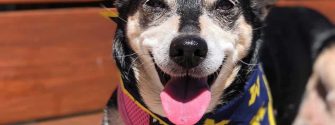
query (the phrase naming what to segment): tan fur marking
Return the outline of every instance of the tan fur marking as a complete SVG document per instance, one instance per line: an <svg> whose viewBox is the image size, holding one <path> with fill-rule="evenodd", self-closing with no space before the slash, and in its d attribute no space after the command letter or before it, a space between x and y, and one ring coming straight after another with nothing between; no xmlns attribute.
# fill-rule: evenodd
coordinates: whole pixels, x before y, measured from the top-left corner
<svg viewBox="0 0 335 125"><path fill-rule="evenodd" d="M217 24L210 20L210 18L205 16L200 16L200 26L202 30L201 36L207 41L209 45L213 42L215 43L216 47L222 46L226 46L224 54L228 57L225 62L219 75L215 82L211 88L212 95L212 99L209 107L208 112L212 111L215 107L217 105L221 103L222 93L235 79L240 67L236 66L236 63L247 55L247 53L251 45L252 39L252 30L251 26L247 23L242 15L237 21L235 29L230 31L226 31ZM214 40L211 38L220 38ZM211 26L210 28L207 26ZM219 54L221 53L216 53Z"/></svg>
<svg viewBox="0 0 335 125"><path fill-rule="evenodd" d="M130 46L135 50L139 50L140 49L138 45L135 44L139 44L137 39L141 32L140 26L139 23L139 14L138 12L133 15L134 16L130 16L128 17L127 26L127 36L130 41L128 42L130 42Z"/></svg>
<svg viewBox="0 0 335 125"><path fill-rule="evenodd" d="M238 20L237 22L238 24L237 28L238 27L237 31L239 35L239 37L236 47L237 45L238 53L239 53L238 58L241 59L245 57L248 53L247 53L250 48L252 40L252 27L248 24L246 22L244 18L244 17L241 16Z"/></svg>
<svg viewBox="0 0 335 125"><path fill-rule="evenodd" d="M167 2L170 6L174 6L176 4L176 0L166 0Z"/></svg>
<svg viewBox="0 0 335 125"><path fill-rule="evenodd" d="M212 98L211 102L208 108L208 112L212 111L217 105L222 103L221 98L222 100L222 94L225 88L227 88L235 79L237 75L239 70L240 70L240 67L230 68L232 69L228 68L226 69L231 69L227 72L225 72L219 76L214 84L216 84L211 87Z"/></svg>
<svg viewBox="0 0 335 125"><path fill-rule="evenodd" d="M205 5L212 5L218 0L203 0L205 1Z"/></svg>

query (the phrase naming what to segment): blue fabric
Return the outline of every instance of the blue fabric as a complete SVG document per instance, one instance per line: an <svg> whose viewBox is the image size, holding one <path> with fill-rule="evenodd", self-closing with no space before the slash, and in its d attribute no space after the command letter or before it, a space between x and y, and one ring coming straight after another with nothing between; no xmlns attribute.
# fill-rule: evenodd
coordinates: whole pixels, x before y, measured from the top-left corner
<svg viewBox="0 0 335 125"><path fill-rule="evenodd" d="M246 84L244 88L244 93L234 99L227 104L218 109L214 113L207 116L206 120L204 120L199 124L213 124L213 119L215 124L222 123L222 125L226 124L241 125L245 125L249 124L256 125L273 125L275 124L273 111L272 106L272 98L270 93L270 89L268 88L267 81L263 72L260 65L257 65L254 69L249 77L249 79Z"/></svg>

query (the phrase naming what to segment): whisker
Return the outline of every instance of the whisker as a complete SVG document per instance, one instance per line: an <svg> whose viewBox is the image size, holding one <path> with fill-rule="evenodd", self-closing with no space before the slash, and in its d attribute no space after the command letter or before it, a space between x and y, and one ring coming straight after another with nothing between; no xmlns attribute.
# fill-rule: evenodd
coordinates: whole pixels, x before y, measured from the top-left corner
<svg viewBox="0 0 335 125"><path fill-rule="evenodd" d="M146 64L149 66L154 66L156 64L154 62L148 63L143 62L143 63L138 65L137 67L141 67L145 65Z"/></svg>
<svg viewBox="0 0 335 125"><path fill-rule="evenodd" d="M137 55L141 56L144 55L151 55L149 54L143 54L134 53L130 54L121 56L114 56L119 58L128 57L138 54Z"/></svg>
<svg viewBox="0 0 335 125"><path fill-rule="evenodd" d="M131 65L128 70L127 73L128 75L130 71L132 67L133 67L136 60L140 58L138 57L136 57L133 61L132 59Z"/></svg>
<svg viewBox="0 0 335 125"><path fill-rule="evenodd" d="M255 30L259 30L267 26L265 25L259 27L253 28L254 32Z"/></svg>
<svg viewBox="0 0 335 125"><path fill-rule="evenodd" d="M226 66L228 65L222 64L222 66L231 71L233 71L233 68Z"/></svg>
<svg viewBox="0 0 335 125"><path fill-rule="evenodd" d="M250 64L241 60L238 61L241 62L243 64L251 66L256 66L260 64Z"/></svg>

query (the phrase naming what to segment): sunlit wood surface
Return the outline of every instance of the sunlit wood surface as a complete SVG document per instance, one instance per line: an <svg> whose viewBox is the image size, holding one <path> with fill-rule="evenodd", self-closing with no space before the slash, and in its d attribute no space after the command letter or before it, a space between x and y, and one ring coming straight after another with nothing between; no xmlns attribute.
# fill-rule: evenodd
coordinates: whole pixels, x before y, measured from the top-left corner
<svg viewBox="0 0 335 125"><path fill-rule="evenodd" d="M28 124L31 125L100 125L102 120L103 114L104 113L90 113L92 114L88 114L76 116L71 116L67 118L52 119L50 120L42 121Z"/></svg>
<svg viewBox="0 0 335 125"><path fill-rule="evenodd" d="M73 9L53 10L33 11L11 12L0 13L0 24L1 28L0 33L0 124L22 121L61 116L76 113L100 110L103 108L115 87L118 77L112 59L112 41L115 28L115 24L111 21L102 17L99 13L101 10L97 8L91 8L87 9Z"/></svg>
<svg viewBox="0 0 335 125"><path fill-rule="evenodd" d="M71 3L69 2L74 3L79 3L88 2L92 2L103 1L101 0L0 0L0 4L27 4L36 3L34 4L39 3Z"/></svg>

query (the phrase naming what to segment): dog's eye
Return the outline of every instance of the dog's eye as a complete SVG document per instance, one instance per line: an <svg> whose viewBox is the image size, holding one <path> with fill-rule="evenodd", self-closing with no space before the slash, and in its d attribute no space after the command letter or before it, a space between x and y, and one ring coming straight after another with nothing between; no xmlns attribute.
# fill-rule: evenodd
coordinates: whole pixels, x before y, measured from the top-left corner
<svg viewBox="0 0 335 125"><path fill-rule="evenodd" d="M167 7L165 3L163 1L159 0L147 0L145 3L145 5L155 8L166 8Z"/></svg>
<svg viewBox="0 0 335 125"><path fill-rule="evenodd" d="M220 0L216 5L216 9L219 10L229 10L233 8L234 6L234 4L229 0Z"/></svg>

